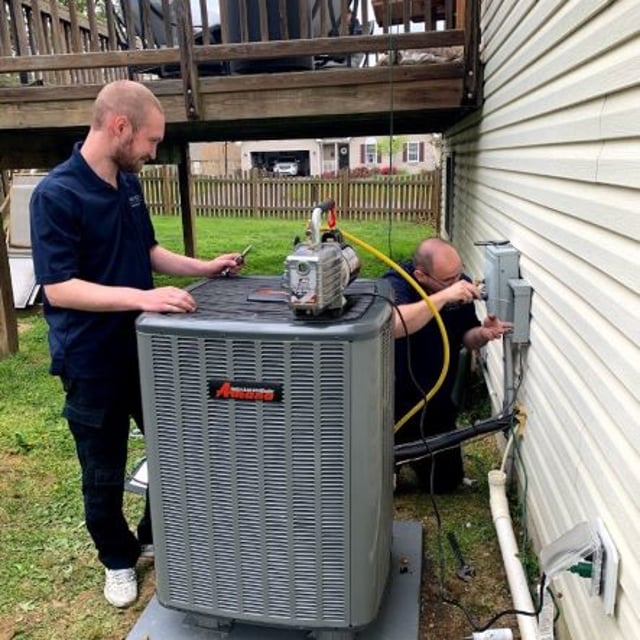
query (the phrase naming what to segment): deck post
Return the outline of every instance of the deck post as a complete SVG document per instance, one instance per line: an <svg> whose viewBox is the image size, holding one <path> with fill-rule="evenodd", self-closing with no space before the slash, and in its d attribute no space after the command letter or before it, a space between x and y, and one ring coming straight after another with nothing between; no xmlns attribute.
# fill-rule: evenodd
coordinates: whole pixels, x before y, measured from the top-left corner
<svg viewBox="0 0 640 640"><path fill-rule="evenodd" d="M180 66L184 90L184 96L187 120L199 120L203 118L198 69L194 61L194 42L190 7L189 3L179 2L175 4L179 47L181 54Z"/></svg>
<svg viewBox="0 0 640 640"><path fill-rule="evenodd" d="M195 218L191 201L190 178L190 160L188 143L180 148L180 161L178 164L178 171L180 202L185 255L192 257L196 257Z"/></svg>
<svg viewBox="0 0 640 640"><path fill-rule="evenodd" d="M14 300L11 281L7 245L4 229L2 224L0 224L0 359L3 359L12 354L18 352L18 343L17 320L14 304Z"/></svg>

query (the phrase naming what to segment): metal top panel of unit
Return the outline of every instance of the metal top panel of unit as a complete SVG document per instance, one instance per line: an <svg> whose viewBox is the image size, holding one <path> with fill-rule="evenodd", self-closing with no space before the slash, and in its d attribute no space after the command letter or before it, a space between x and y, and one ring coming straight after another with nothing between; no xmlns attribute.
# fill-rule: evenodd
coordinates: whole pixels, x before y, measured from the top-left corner
<svg viewBox="0 0 640 640"><path fill-rule="evenodd" d="M187 288L195 299L198 307L195 312L187 314L144 313L137 319L137 331L141 333L236 333L287 336L318 339L365 339L373 333L378 333L391 314L391 306L385 298L391 298L391 289L385 280L357 279L346 290L347 305L344 312L337 317L329 314L313 317L297 317L288 306L286 294L281 285L282 277L268 276L233 276L228 278L215 278L198 282Z"/></svg>

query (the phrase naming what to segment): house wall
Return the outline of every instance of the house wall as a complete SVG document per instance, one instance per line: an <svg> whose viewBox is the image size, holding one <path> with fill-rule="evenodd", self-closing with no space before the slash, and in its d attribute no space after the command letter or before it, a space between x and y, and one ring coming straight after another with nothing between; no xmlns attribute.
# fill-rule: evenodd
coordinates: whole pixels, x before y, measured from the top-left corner
<svg viewBox="0 0 640 640"><path fill-rule="evenodd" d="M350 140L350 168L352 169L363 166L374 166L379 168L392 166L397 169L410 174L426 171L432 171L440 166L440 136L435 136L431 134L408 134L395 137L397 141L391 145L387 136L355 137ZM372 163L367 161L365 150L366 144L375 144L378 149L376 161ZM417 161L409 161L405 148L408 143L414 144L419 150L419 155ZM389 154L390 146L393 153Z"/></svg>
<svg viewBox="0 0 640 640"><path fill-rule="evenodd" d="M444 223L472 273L482 273L484 253L473 241L506 238L521 252L520 273L532 286L530 345L522 351L522 380L517 397L527 415L518 474L526 496L528 523L537 551L581 521L602 518L621 556L615 617L605 616L600 599L589 595L589 581L565 572L554 581L554 588L562 593L561 618L572 640L631 640L640 636L640 396L640 7L637 0L484 0L481 5L484 70L484 107L445 135L444 184L452 181L453 212ZM496 407L502 402L501 346L493 344L486 355Z"/></svg>
<svg viewBox="0 0 640 640"><path fill-rule="evenodd" d="M189 146L189 153L191 164L191 170L193 174L198 175L204 174L209 175L234 175L240 170L241 164L240 144L236 142L212 142L210 143L191 143Z"/></svg>

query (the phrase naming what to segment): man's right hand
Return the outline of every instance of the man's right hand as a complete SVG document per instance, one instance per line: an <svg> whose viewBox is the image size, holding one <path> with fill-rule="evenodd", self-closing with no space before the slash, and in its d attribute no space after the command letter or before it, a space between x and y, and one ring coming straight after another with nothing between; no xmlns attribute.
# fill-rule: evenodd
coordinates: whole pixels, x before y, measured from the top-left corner
<svg viewBox="0 0 640 640"><path fill-rule="evenodd" d="M472 302L476 299L480 299L481 295L480 289L474 284L466 280L462 279L456 282L442 291L446 296L446 303L451 304L464 304Z"/></svg>

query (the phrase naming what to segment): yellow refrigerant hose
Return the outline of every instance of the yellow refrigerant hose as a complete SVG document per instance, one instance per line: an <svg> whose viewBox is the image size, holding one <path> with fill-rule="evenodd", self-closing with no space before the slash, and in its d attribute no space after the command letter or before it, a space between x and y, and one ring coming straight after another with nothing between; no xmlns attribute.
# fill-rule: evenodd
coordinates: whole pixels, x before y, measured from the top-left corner
<svg viewBox="0 0 640 640"><path fill-rule="evenodd" d="M450 357L449 345L447 332L440 314L438 310L419 284L400 266L377 249L347 232L341 230L341 234L348 240L356 244L392 268L410 284L418 293L429 307L438 326L442 338L443 346L443 365L439 376L432 388L427 392L426 396L422 399L400 419L394 424L394 432L396 432L412 417L435 395L442 385L449 369Z"/></svg>

